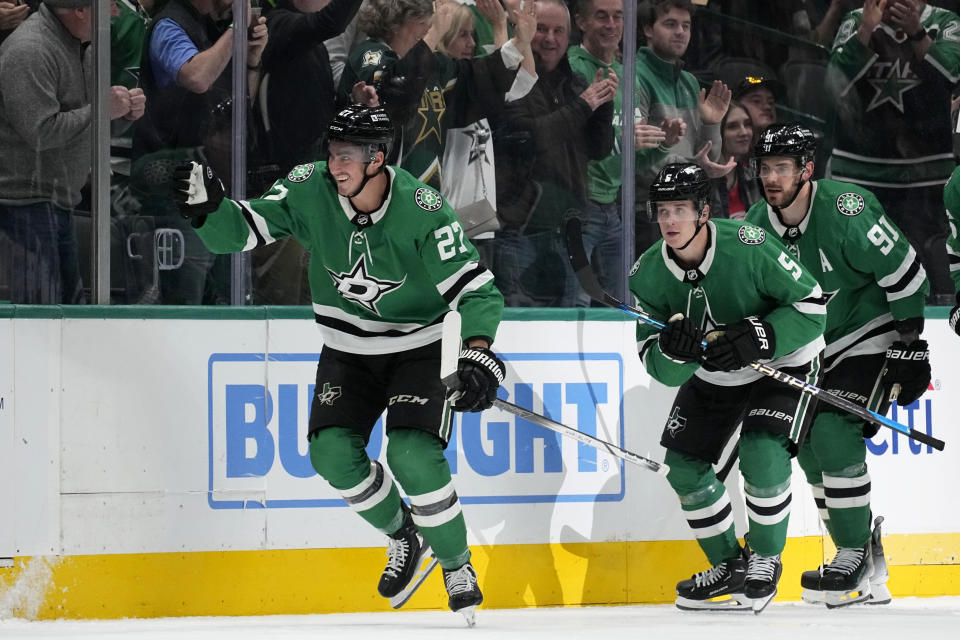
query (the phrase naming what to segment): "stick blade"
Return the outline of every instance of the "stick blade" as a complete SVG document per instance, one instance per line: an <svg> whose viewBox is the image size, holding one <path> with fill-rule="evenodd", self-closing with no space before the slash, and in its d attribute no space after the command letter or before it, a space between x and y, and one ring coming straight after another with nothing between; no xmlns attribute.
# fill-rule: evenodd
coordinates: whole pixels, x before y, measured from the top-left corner
<svg viewBox="0 0 960 640"><path fill-rule="evenodd" d="M581 220L576 215L567 219L564 232L570 262L578 281L585 292L595 301L614 307L619 307L604 290L596 276L591 266L583 245Z"/></svg>
<svg viewBox="0 0 960 640"><path fill-rule="evenodd" d="M441 379L447 388L458 387L457 368L462 341L461 336L462 319L458 311L452 310L445 315L442 326L440 375Z"/></svg>

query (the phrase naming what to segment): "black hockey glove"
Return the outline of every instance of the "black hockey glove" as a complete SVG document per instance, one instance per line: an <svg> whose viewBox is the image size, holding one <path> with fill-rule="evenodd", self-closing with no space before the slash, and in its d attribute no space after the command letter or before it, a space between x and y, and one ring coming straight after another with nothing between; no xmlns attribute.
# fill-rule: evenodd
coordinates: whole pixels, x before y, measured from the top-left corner
<svg viewBox="0 0 960 640"><path fill-rule="evenodd" d="M504 364L492 351L483 347L467 347L462 350L459 357L457 370L458 386L447 391L447 396L454 411L475 412L482 411L491 407L500 384L504 378Z"/></svg>
<svg viewBox="0 0 960 640"><path fill-rule="evenodd" d="M711 371L733 371L743 368L755 360L772 358L775 351L775 338L773 328L770 324L752 316L733 324L725 326L722 330L710 332L706 338L708 344L704 351L703 368Z"/></svg>
<svg viewBox="0 0 960 640"><path fill-rule="evenodd" d="M893 385L899 385L900 389L896 399L902 407L913 403L927 390L931 380L931 371L928 344L925 340L917 339L908 345L900 340L894 342L887 350L886 357L885 370L882 381L887 389L892 389Z"/></svg>
<svg viewBox="0 0 960 640"><path fill-rule="evenodd" d="M686 363L699 361L703 354L703 333L697 325L690 319L678 313L671 317L659 336L659 347L664 356L675 362Z"/></svg>
<svg viewBox="0 0 960 640"><path fill-rule="evenodd" d="M949 326L958 335L960 335L960 292L958 292L956 298L957 304L953 308L949 316Z"/></svg>
<svg viewBox="0 0 960 640"><path fill-rule="evenodd" d="M172 176L174 197L184 218L200 218L209 214L217 209L225 197L225 192L223 184L215 174L210 166L194 162L189 162L177 166Z"/></svg>

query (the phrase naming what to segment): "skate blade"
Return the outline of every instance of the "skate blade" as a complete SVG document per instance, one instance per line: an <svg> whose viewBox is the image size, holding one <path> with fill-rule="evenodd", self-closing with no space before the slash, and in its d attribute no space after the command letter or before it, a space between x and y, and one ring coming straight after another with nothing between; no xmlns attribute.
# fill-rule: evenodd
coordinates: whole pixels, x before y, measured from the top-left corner
<svg viewBox="0 0 960 640"><path fill-rule="evenodd" d="M871 588L868 580L865 584L859 585L857 589L843 592L824 592L825 599L825 603L828 609L841 608L860 603L869 602L872 597Z"/></svg>
<svg viewBox="0 0 960 640"><path fill-rule="evenodd" d="M676 608L686 611L708 610L719 611L727 611L750 610L751 606L750 600L745 597L742 593L734 593L707 600L694 600L678 596L675 602Z"/></svg>
<svg viewBox="0 0 960 640"><path fill-rule="evenodd" d="M416 591L438 564L438 561L434 555L430 555L422 564L406 587L399 593L389 599L390 605L393 609L399 609L413 596Z"/></svg>
<svg viewBox="0 0 960 640"><path fill-rule="evenodd" d="M459 613L464 616L466 623L469 628L473 628L476 624L476 605L472 605L459 610L455 613Z"/></svg>
<svg viewBox="0 0 960 640"><path fill-rule="evenodd" d="M812 604L821 605L826 603L826 597L823 591L808 589L803 589L801 595L802 601Z"/></svg>
<svg viewBox="0 0 960 640"><path fill-rule="evenodd" d="M762 613L769 604L777 595L776 589L773 593L766 597L753 599L751 603L753 612L756 616Z"/></svg>
<svg viewBox="0 0 960 640"><path fill-rule="evenodd" d="M871 598L865 602L866 604L873 605L880 605L889 604L892 600L892 596L885 583L877 583L871 582Z"/></svg>

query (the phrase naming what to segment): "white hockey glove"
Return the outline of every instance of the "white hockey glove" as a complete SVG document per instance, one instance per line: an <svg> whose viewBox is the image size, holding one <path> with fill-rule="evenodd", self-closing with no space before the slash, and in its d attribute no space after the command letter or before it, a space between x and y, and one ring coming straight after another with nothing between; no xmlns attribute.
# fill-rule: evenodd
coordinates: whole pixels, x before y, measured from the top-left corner
<svg viewBox="0 0 960 640"><path fill-rule="evenodd" d="M457 371L458 384L447 392L447 396L454 411L477 412L490 408L496 396L498 389L504 378L504 364L492 351L483 347L469 347L461 350L458 362Z"/></svg>
<svg viewBox="0 0 960 640"><path fill-rule="evenodd" d="M219 207L225 196L224 186L211 167L207 165L194 162L189 162L177 166L172 176L174 192L174 198L179 205L181 214L185 218L200 218L213 212Z"/></svg>

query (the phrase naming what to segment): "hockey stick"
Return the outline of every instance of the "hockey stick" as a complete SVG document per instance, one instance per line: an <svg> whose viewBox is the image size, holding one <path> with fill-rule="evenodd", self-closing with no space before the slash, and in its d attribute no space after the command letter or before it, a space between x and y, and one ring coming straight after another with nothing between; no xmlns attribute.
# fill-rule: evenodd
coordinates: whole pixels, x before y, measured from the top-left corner
<svg viewBox="0 0 960 640"><path fill-rule="evenodd" d="M492 403L496 407L541 426L572 438L593 447L606 451L615 457L664 475L668 474L669 468L666 464L660 463L595 437L509 402L497 398ZM441 345L441 358L440 377L445 386L452 389L458 386L457 367L461 344L461 319L458 311L449 311L444 318Z"/></svg>
<svg viewBox="0 0 960 640"><path fill-rule="evenodd" d="M905 435L910 438L942 451L945 443L938 439L901 424L875 412L860 406L846 399L831 394L816 386L760 362L753 362L747 365L762 374L807 393L828 404L851 413L869 422L892 429ZM569 256L572 267L581 286L591 298L609 306L619 309L641 321L662 330L666 325L643 312L609 295L601 286L591 268L583 246L580 221L576 218L569 218L565 231Z"/></svg>

